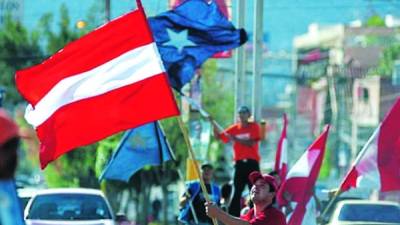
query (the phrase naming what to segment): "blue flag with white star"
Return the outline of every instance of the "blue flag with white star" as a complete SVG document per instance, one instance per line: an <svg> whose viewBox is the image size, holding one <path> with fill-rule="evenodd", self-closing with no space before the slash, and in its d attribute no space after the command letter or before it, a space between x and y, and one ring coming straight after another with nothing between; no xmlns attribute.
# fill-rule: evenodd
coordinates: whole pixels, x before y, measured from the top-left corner
<svg viewBox="0 0 400 225"><path fill-rule="evenodd" d="M149 23L163 62L168 74L170 83L172 87L179 91L187 83L193 78L196 69L200 67L206 60L218 52L229 50L238 47L247 41L247 35L244 29L236 29L233 25L220 11L217 5L214 1L197 0L187 0L174 9L149 18Z"/></svg>
<svg viewBox="0 0 400 225"><path fill-rule="evenodd" d="M126 131L119 145L101 175L100 180L104 179L111 180L118 180L128 182L131 176L140 169L147 165L159 165L163 162L173 159L173 156L164 134L157 121L153 123L149 123L140 127Z"/></svg>

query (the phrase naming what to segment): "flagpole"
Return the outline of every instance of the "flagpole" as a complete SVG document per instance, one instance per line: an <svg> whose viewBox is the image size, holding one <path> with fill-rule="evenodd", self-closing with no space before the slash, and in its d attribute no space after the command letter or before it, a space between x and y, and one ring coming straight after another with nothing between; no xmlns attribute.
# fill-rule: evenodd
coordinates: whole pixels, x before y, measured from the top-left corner
<svg viewBox="0 0 400 225"><path fill-rule="evenodd" d="M143 9L141 8L143 8L142 5L141 0L136 0L136 2L137 8Z"/></svg>
<svg viewBox="0 0 400 225"><path fill-rule="evenodd" d="M159 150L160 156L159 154L160 158L159 156L160 162L161 165L163 161L163 155L162 146L160 140L161 136L160 138L159 130L157 125L158 121L154 122L153 124L155 128L154 128L156 132L157 141L158 145L160 152ZM164 138L163 136L162 138Z"/></svg>
<svg viewBox="0 0 400 225"><path fill-rule="evenodd" d="M245 47L243 46L236 48L235 61L235 78L234 82L235 82L234 90L235 94L234 98L235 110L239 107L244 104L244 100L246 76L246 70ZM238 0L237 3L238 4L237 11L237 25L239 28L245 26L245 21L246 1L244 0ZM233 120L235 120L236 116L236 112L233 116Z"/></svg>
<svg viewBox="0 0 400 225"><path fill-rule="evenodd" d="M260 93L262 93L262 72L263 64L262 60L263 48L262 50L263 44L263 5L264 0L254 0L254 24L253 31L254 29L253 40L253 88L252 92L253 114L255 121L260 121L262 117L261 113L262 105L262 94L260 97Z"/></svg>
<svg viewBox="0 0 400 225"><path fill-rule="evenodd" d="M361 159L365 154L372 141L376 138L375 137L378 133L379 129L381 125L379 125L377 129L376 129L362 149L357 156L355 160L352 164L349 171L342 182L339 187L336 191L333 197L328 204L324 209L324 210L320 217L323 219L323 218L329 209L332 205L335 199L342 193L340 189L340 188L347 177L354 167L358 164Z"/></svg>
<svg viewBox="0 0 400 225"><path fill-rule="evenodd" d="M154 121L156 122L153 122L154 128L156 134L159 153L160 166L162 164L160 171L161 176L164 177L165 175L165 164L162 162L164 161L162 145L160 140L162 139L160 138L165 138L160 136L160 132L161 126L158 121ZM167 202L165 194L166 185L164 179L160 179L159 174L156 174L157 178L159 178L161 186L162 190L163 200L163 206L162 210L163 216L163 224L167 224L167 215L166 208ZM173 161L175 161L174 157L171 155ZM168 145L168 143L166 140L166 144Z"/></svg>
<svg viewBox="0 0 400 225"><path fill-rule="evenodd" d="M111 3L110 0L105 0L105 18L106 22L109 22L111 19L110 7Z"/></svg>
<svg viewBox="0 0 400 225"><path fill-rule="evenodd" d="M351 168L349 172L351 171L351 169L357 165L361 159L365 154L372 141L376 138L375 137L378 133L380 129L381 125L380 123L377 129L376 128L374 132L363 147L359 154L357 156L355 160L352 164ZM346 176L347 178L347 175Z"/></svg>
<svg viewBox="0 0 400 225"><path fill-rule="evenodd" d="M337 198L342 192L341 193L340 188L338 188L335 192L333 196L328 203L321 215L319 216L320 220L319 221L317 216L317 222L320 224L324 224L324 218L328 211L330 209Z"/></svg>
<svg viewBox="0 0 400 225"><path fill-rule="evenodd" d="M207 202L211 202L211 200L208 194L207 188L206 187L202 176L201 175L200 171L195 155L189 140L188 135L181 117L179 115L177 118L179 126L184 137L186 145L187 145L188 149L189 156L195 163L194 167L196 172L198 175L201 189ZM213 223L214 225L218 225L217 220L214 218L212 218Z"/></svg>

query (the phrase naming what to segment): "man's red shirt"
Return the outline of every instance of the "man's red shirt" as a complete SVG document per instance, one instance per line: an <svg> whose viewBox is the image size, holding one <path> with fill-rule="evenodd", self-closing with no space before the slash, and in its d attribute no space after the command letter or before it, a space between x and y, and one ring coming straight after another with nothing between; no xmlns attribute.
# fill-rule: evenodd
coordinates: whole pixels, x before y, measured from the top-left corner
<svg viewBox="0 0 400 225"><path fill-rule="evenodd" d="M228 128L222 133L218 136L225 144L230 140L225 133L226 133L240 139L257 141L252 146L248 146L240 143L235 140L233 144L234 156L234 161L246 159L253 159L259 162L260 160L259 150L260 132L260 127L256 122L251 122L246 126L244 126L239 123L233 125Z"/></svg>
<svg viewBox="0 0 400 225"><path fill-rule="evenodd" d="M241 219L248 221L251 225L287 225L285 216L284 215L281 211L271 206L268 206L270 207L266 207L263 211L257 213L257 215L254 215L254 208L250 209L248 213L242 216L241 215Z"/></svg>

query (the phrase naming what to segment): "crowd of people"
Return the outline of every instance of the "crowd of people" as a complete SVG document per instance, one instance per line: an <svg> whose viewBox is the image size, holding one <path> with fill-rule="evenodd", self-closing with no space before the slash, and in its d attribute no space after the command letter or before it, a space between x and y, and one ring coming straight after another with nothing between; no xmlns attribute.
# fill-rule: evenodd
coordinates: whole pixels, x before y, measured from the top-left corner
<svg viewBox="0 0 400 225"><path fill-rule="evenodd" d="M238 122L222 131L214 122L214 136L225 143L232 142L233 148L234 169L232 182L224 184L221 188L213 181L214 168L212 164L206 163L201 165L201 176L208 194L203 193L200 181L194 181L187 184L187 188L180 199L180 212L178 220L185 224L196 224L203 225L212 224L216 220L228 225L245 224L284 225L287 221L286 217L292 210L289 203L284 209L276 203L276 195L281 183L279 175L276 171L272 171L268 174L261 174L260 165L259 143L261 139L260 126L255 122L250 122L251 113L248 107L243 106L238 109ZM0 121L1 125L0 140L0 198L8 198L13 204L1 207L0 216L0 225L17 224L23 224L22 211L17 201L11 200L17 198L14 181L14 175L17 163L17 148L19 141L18 127L4 111L0 109ZM248 201L244 200L243 192L247 185L249 192ZM290 202L290 196L285 196Z"/></svg>

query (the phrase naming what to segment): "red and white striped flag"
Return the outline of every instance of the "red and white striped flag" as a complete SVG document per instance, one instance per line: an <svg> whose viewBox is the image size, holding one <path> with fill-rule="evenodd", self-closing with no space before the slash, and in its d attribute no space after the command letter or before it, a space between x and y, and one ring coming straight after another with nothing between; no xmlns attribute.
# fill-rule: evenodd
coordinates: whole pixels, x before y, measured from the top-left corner
<svg viewBox="0 0 400 225"><path fill-rule="evenodd" d="M283 116L283 127L280 138L278 142L278 145L276 154L275 165L274 169L278 174L281 180L281 182L285 182L288 168L287 151L287 131L288 121L287 116L285 113Z"/></svg>
<svg viewBox="0 0 400 225"><path fill-rule="evenodd" d="M364 187L379 190L382 192L400 190L400 107L400 99L397 100L392 108L370 138L356 158L350 170L344 179L340 186L340 191L346 191L351 188L355 188Z"/></svg>
<svg viewBox="0 0 400 225"><path fill-rule="evenodd" d="M329 126L326 126L323 132L314 142L294 165L290 170L287 175L286 180L282 185L278 192L278 199L280 199L280 202L285 202L284 193L287 192L291 197L291 201L296 202L296 207L289 220L288 225L298 225L302 224L303 217L306 210L306 206L312 197L315 184L318 177L324 156L326 143L329 130Z"/></svg>
<svg viewBox="0 0 400 225"><path fill-rule="evenodd" d="M23 70L17 71L16 76L17 89L30 104L26 111L25 117L29 123L35 127L41 143L40 160L42 168L61 155L78 147L93 143L117 132L142 125L152 121L179 114L167 77L143 9L138 0L138 9L114 20L71 43L40 64Z"/></svg>

